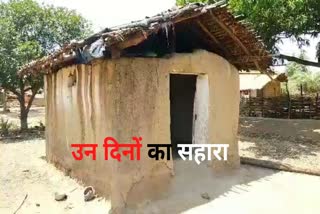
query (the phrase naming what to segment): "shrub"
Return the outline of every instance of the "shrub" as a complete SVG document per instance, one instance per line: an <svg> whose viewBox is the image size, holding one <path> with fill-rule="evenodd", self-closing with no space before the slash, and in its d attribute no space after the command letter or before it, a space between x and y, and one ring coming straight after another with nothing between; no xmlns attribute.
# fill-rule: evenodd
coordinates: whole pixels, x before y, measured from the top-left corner
<svg viewBox="0 0 320 214"><path fill-rule="evenodd" d="M11 122L10 123L8 119L4 119L2 116L0 119L0 131L1 135L7 135L9 134L9 130L13 127L13 124Z"/></svg>

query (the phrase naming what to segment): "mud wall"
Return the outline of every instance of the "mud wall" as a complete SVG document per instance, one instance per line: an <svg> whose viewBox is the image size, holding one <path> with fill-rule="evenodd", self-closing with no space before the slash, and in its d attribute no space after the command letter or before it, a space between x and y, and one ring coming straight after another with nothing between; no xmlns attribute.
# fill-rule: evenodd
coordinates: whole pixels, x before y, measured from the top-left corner
<svg viewBox="0 0 320 214"><path fill-rule="evenodd" d="M217 144L229 144L228 161L213 163L214 168L239 167L239 160L237 138L239 106L239 79L237 70L224 59L217 55L203 51L198 51L192 54L177 54L168 59L146 58L124 58L113 60L96 60L90 65L76 65L67 67L54 74L46 76L46 102L47 144L46 151L48 160L65 169L73 176L94 187L105 196L110 195L113 207L118 208L126 206L132 206L144 200L159 197L170 187L170 182L174 173L174 161L154 161L148 158L146 143L170 144L170 111L169 88L169 73L178 73L207 74L209 83L209 114L208 143ZM122 162L110 160L105 162L104 158L103 139L107 136L115 137L121 143L132 142L132 136L143 136L143 145L141 152L141 161L130 161L124 157ZM71 154L72 150L70 146L73 143L94 143L99 144L96 162L86 157L81 161L75 161Z"/></svg>
<svg viewBox="0 0 320 214"><path fill-rule="evenodd" d="M268 83L263 87L262 91L263 95L262 96L266 98L272 97L276 97L281 95L281 83L279 81L275 80L273 81L272 81Z"/></svg>

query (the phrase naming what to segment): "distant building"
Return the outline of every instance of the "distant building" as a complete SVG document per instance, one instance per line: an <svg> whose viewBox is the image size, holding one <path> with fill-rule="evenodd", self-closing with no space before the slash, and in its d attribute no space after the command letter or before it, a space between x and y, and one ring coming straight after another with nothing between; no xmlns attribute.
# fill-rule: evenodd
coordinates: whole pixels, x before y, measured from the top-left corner
<svg viewBox="0 0 320 214"><path fill-rule="evenodd" d="M245 98L254 97L262 97L266 98L275 97L281 96L281 82L286 82L287 78L286 74L283 73L275 75L271 75L271 79L267 74L264 74L258 71L253 71L249 72L240 72L240 96Z"/></svg>

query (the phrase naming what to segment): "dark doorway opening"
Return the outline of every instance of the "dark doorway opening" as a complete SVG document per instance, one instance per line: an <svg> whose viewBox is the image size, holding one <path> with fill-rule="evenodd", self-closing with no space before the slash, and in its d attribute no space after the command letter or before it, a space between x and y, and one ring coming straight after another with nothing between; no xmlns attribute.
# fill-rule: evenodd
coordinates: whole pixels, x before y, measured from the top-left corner
<svg viewBox="0 0 320 214"><path fill-rule="evenodd" d="M179 157L177 145L180 144L192 144L193 126L193 120L194 102L196 87L197 75L190 75L170 74L170 105L171 123L170 127L171 133L171 141L173 152L173 158Z"/></svg>

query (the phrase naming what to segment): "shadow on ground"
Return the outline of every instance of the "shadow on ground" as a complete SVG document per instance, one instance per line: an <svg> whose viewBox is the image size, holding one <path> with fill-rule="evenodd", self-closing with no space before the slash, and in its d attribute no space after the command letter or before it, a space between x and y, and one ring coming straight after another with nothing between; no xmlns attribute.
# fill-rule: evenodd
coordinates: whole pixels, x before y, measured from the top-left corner
<svg viewBox="0 0 320 214"><path fill-rule="evenodd" d="M317 156L320 152L320 120L291 120L281 119L259 118L240 118L239 135L239 140L243 143L249 145L244 147L244 151L249 151L254 153L256 158L266 157L270 157L277 160L281 160L289 158L292 159L298 159L302 156Z"/></svg>
<svg viewBox="0 0 320 214"><path fill-rule="evenodd" d="M32 128L27 131L22 132L18 130L10 131L9 134L0 136L0 143L22 143L20 142L27 143L31 143L36 142L33 140L40 140L45 139L45 132L44 130L40 130L36 128Z"/></svg>
<svg viewBox="0 0 320 214"><path fill-rule="evenodd" d="M28 124L29 130L22 132L20 130L20 109L17 107L11 107L10 112L6 112L0 111L0 118L3 118L6 122L8 119L9 125L9 129L0 127L0 143L18 143L23 141L25 143L31 143L35 140L40 139L45 139L45 129L44 125L45 121L45 107L32 107L29 112L28 117Z"/></svg>
<svg viewBox="0 0 320 214"><path fill-rule="evenodd" d="M280 161L286 159L299 159L303 156L317 156L320 152L320 144L302 142L283 140L274 139L258 138L247 137L239 136L240 140L242 144L246 144L250 145L243 149L244 152L248 151L254 153L255 158L259 158L268 157L272 159L275 159Z"/></svg>
<svg viewBox="0 0 320 214"><path fill-rule="evenodd" d="M145 205L137 213L167 213L176 214L193 209L202 205L209 203L214 200L220 198L227 197L234 194L244 194L250 190L251 185L250 183L254 181L262 181L260 180L268 181L268 177L278 172L274 170L268 170L242 165L240 169L224 172L215 173L213 169L204 164L198 165L193 162L178 160L174 160L175 167L175 175L172 182L172 187L165 198Z"/></svg>

